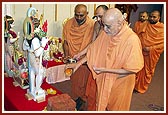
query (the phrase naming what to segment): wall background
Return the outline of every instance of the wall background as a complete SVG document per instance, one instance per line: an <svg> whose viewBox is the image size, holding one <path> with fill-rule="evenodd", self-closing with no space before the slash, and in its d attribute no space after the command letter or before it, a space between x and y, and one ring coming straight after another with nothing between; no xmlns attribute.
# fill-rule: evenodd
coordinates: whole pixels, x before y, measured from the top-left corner
<svg viewBox="0 0 168 115"><path fill-rule="evenodd" d="M2 20L5 14L7 14L11 15L15 20L15 27L13 28L16 32L20 32L20 44L22 43L23 37L23 23L26 16L27 11L30 6L31 5L38 10L39 14L39 18L41 14L44 14L44 21L47 20L48 22L48 36L54 36L62 38L62 26L63 22L66 18L70 18L73 17L74 13L74 7L78 4L86 4L88 8L89 16L92 17L94 16L94 11L97 6L101 4L104 4L111 8L113 8L114 7L116 3L114 2L99 2L95 3L91 2L77 2L79 3L71 2L73 3L67 2L69 3L63 2L65 3L57 2L35 2L31 3L27 2L2 2ZM152 3L147 2L149 3L137 3L138 8L136 12L131 11L130 22L131 23L130 27L133 27L135 22L136 21L137 21L139 16L139 12L144 11L150 12L155 9L155 10L159 10L161 13L161 21L164 22L165 8L166 7L165 3L161 3L161 2L156 3L150 2ZM125 2L123 3L117 2L117 4L132 4L129 2ZM3 22L2 24L2 29L3 27ZM134 4L136 3L131 3Z"/></svg>
<svg viewBox="0 0 168 115"><path fill-rule="evenodd" d="M26 16L27 11L30 6L30 4L33 5L31 6L37 9L39 13L39 18L41 14L44 14L44 21L47 20L48 20L48 34L49 36L53 36L62 37L62 24L64 20L64 19L73 17L74 13L74 7L78 4L72 3L73 4L61 3L47 3L47 2L43 4L44 3L34 3L32 4L30 3L21 2L19 3L12 3L4 4L4 10L2 14L8 14L12 16L15 20L15 27L13 28L15 31L19 31L22 35L23 33L23 23ZM86 4L86 5L88 9L89 14L88 14L91 18L94 14L94 7L95 7L99 4ZM107 5L113 8L114 4L112 5ZM7 12L6 9L6 8L8 8Z"/></svg>

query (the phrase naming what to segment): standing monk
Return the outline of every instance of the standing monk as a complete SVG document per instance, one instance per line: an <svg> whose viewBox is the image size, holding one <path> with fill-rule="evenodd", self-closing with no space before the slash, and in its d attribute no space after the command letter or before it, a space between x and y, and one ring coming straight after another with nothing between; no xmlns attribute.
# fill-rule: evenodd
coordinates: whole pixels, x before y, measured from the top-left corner
<svg viewBox="0 0 168 115"><path fill-rule="evenodd" d="M64 43L63 47L64 47L65 58L69 56L72 58L78 53L85 49L91 42L92 40L93 34L94 20L90 18L87 16L88 14L86 5L81 4L77 4L79 5L76 5L74 12L75 13L73 18L69 19L66 23L63 29ZM85 92L87 80L88 76L90 72L86 64L85 64L81 66L80 67L71 77L72 89L72 98L75 99L79 97L80 97L83 99L85 99Z"/></svg>
<svg viewBox="0 0 168 115"><path fill-rule="evenodd" d="M74 68L75 71L79 65L87 60L87 64L92 73L93 77L96 81L97 86L96 105L96 110L101 111L109 110L112 111L124 111L129 110L133 91L135 83L135 74L143 68L143 64L144 64L142 52L141 43L138 37L127 24L124 19L122 15L121 11L116 8L113 8L106 11L102 19L102 20L104 27L104 31L102 31L95 41L91 44L87 52L87 56L84 61L84 59L80 60Z"/></svg>
<svg viewBox="0 0 168 115"><path fill-rule="evenodd" d="M141 71L137 73L135 89L137 91L140 93L144 93L146 92L154 74L155 68L158 61L161 53L163 52L164 48L164 24L160 22L159 23L160 17L160 12L158 11L152 11L149 17L149 22L141 26L143 26L140 31L139 29L139 35L138 35L141 41L143 54L144 60L144 67Z"/></svg>

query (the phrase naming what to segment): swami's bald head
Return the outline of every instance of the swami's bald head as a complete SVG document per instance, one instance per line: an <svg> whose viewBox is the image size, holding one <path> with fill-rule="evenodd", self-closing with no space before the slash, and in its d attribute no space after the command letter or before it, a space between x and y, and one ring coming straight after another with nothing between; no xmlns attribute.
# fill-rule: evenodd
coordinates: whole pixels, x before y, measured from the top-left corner
<svg viewBox="0 0 168 115"><path fill-rule="evenodd" d="M75 15L74 15L76 20L79 26L80 25L81 25L85 23L87 15L88 14L86 5L82 4L79 4L75 6L75 10L74 11Z"/></svg>
<svg viewBox="0 0 168 115"><path fill-rule="evenodd" d="M87 6L83 4L79 4L75 6L75 12L87 12Z"/></svg>
<svg viewBox="0 0 168 115"><path fill-rule="evenodd" d="M123 21L123 16L120 10L116 8L112 8L108 10L107 11L104 16L104 20L107 21L115 21L115 22L119 21Z"/></svg>
<svg viewBox="0 0 168 115"><path fill-rule="evenodd" d="M156 10L152 12L151 11L149 18L149 22L152 24L157 24L155 23L159 22L160 18L160 12Z"/></svg>
<svg viewBox="0 0 168 115"><path fill-rule="evenodd" d="M104 31L109 35L115 36L121 29L124 23L124 19L122 13L119 9L115 8L110 8L112 9L107 10L107 12L105 12L105 13L102 20L104 25Z"/></svg>

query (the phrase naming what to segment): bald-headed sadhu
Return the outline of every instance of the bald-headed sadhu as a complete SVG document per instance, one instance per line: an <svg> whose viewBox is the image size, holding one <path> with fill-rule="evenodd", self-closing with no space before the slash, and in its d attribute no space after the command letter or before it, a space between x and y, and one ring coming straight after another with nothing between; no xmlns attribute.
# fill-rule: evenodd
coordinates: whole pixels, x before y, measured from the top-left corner
<svg viewBox="0 0 168 115"><path fill-rule="evenodd" d="M82 4L79 4L75 6L74 15L74 17L68 20L65 24L63 29L64 45L63 44L65 58L69 56L70 57L72 58L77 54L86 48L92 41L94 24L94 20L88 17L88 14L86 5ZM90 72L86 64L82 64L79 69L72 75L70 79L72 84L72 89L71 87L72 94L72 98L74 99L78 99L76 98L81 97L84 101L85 99L85 93L88 76Z"/></svg>

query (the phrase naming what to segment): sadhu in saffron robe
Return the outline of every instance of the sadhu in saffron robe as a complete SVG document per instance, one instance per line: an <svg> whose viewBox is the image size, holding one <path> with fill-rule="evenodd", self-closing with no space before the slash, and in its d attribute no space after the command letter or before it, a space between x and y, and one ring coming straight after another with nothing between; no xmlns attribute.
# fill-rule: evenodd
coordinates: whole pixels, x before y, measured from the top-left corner
<svg viewBox="0 0 168 115"><path fill-rule="evenodd" d="M63 32L63 36L66 41L67 41L69 49L69 56L72 57L76 54L80 52L89 45L92 41L93 34L94 22L95 21L88 17L86 17L86 22L83 24L79 26L74 18L69 19L64 26ZM87 66L88 65L83 65L78 68L78 70L71 76L72 90L72 96L75 100L78 97L85 97L85 94L87 79L90 72Z"/></svg>
<svg viewBox="0 0 168 115"><path fill-rule="evenodd" d="M93 66L106 68L111 69L125 69L136 73L142 69L144 63L143 60L142 52L141 43L137 35L129 28L127 24L125 24L121 31L114 37L108 36L103 30L98 37L90 46L87 53L87 63L92 73L93 77L96 81L97 88L96 101L96 110L100 111L111 110L109 111L129 110L132 94L134 88L135 82L135 74L131 74L121 78L118 78L119 74L107 73L96 74L92 68Z"/></svg>
<svg viewBox="0 0 168 115"><path fill-rule="evenodd" d="M164 48L164 24L160 22L159 22L155 24L151 24L148 22L149 23L145 23L138 28L140 28L137 32L138 35L141 41L142 47L142 48L146 47L150 47L150 51L147 53L143 51L144 62L144 66L142 70L141 71L137 73L136 78L135 90L136 90L141 93L145 93L147 91L148 87L151 82L152 78L153 77L157 62L158 62L161 53L162 55Z"/></svg>

